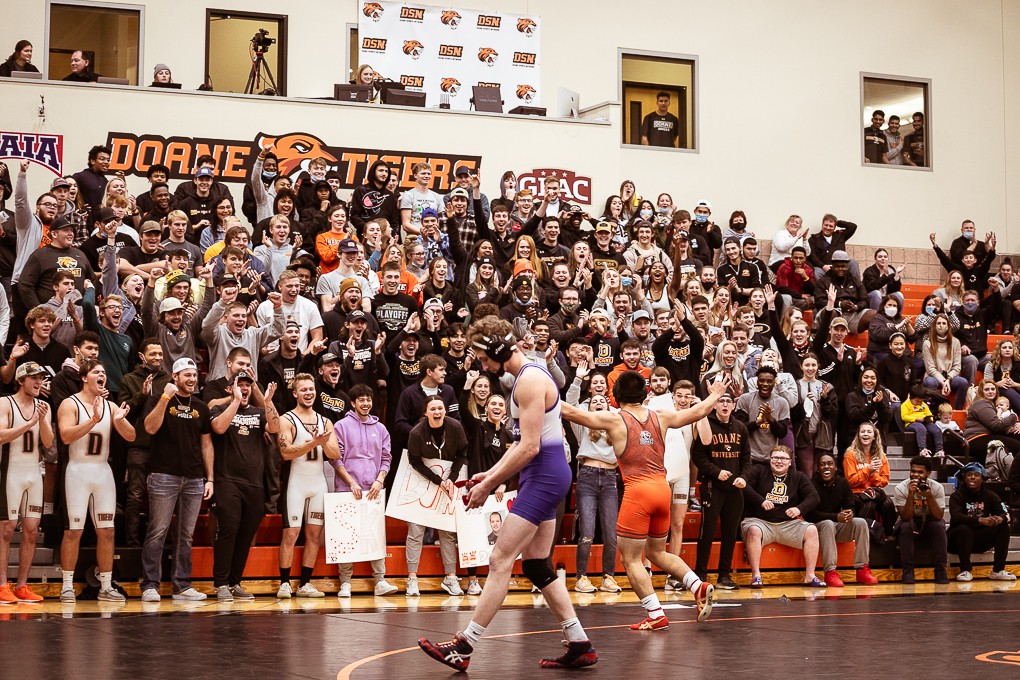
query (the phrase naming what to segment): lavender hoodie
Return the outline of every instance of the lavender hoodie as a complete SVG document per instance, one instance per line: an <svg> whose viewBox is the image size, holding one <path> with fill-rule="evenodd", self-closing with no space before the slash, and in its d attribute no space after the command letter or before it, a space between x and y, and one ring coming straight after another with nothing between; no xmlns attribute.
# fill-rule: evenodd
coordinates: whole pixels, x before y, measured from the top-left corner
<svg viewBox="0 0 1020 680"><path fill-rule="evenodd" d="M366 422L362 421L353 409L333 427L340 447L340 457L333 463L334 467L343 466L366 492L381 471L388 471L391 465L390 434L376 416L370 416ZM335 492L350 492L349 487L338 474L335 479Z"/></svg>

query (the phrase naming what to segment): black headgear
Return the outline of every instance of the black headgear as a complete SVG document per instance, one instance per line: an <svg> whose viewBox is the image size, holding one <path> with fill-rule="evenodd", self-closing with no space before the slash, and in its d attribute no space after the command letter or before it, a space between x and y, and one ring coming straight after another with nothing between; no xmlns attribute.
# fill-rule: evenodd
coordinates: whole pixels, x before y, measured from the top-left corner
<svg viewBox="0 0 1020 680"><path fill-rule="evenodd" d="M480 341L473 343L476 348L484 351L489 358L499 363L503 363L507 361L511 358L516 342L515 337L509 333L504 336L483 336Z"/></svg>
<svg viewBox="0 0 1020 680"><path fill-rule="evenodd" d="M639 404L643 403L647 395L647 391L646 380L639 372L627 370L620 374L613 387L613 396L618 404Z"/></svg>

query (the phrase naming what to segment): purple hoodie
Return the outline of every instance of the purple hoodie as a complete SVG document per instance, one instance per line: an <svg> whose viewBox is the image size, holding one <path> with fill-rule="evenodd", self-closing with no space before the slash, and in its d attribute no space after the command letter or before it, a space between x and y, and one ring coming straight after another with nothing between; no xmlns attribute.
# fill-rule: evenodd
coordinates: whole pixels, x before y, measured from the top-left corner
<svg viewBox="0 0 1020 680"><path fill-rule="evenodd" d="M343 466L365 491L369 489L381 471L388 471L391 465L390 434L376 416L369 416L367 422L363 422L353 409L333 427L340 446L340 457L333 463L334 467ZM349 487L338 474L335 479L335 492L350 492Z"/></svg>

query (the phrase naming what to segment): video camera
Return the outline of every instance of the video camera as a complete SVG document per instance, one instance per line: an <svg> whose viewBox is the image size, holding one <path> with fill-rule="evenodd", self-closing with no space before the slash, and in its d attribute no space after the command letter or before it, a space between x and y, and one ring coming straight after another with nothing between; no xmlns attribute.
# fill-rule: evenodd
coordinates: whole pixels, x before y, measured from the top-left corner
<svg viewBox="0 0 1020 680"><path fill-rule="evenodd" d="M276 43L276 39L269 37L269 30L262 28L251 38L251 43L256 52L262 54L268 52L270 46Z"/></svg>

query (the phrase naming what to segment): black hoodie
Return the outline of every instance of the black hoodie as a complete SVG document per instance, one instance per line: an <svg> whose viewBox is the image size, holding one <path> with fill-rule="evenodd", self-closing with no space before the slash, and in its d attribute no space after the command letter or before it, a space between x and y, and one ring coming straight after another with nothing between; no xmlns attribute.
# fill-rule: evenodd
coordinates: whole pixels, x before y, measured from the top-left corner
<svg viewBox="0 0 1020 680"><path fill-rule="evenodd" d="M365 184L355 189L351 197L350 208L350 221L357 227L360 232L366 222L378 218L385 218L395 231L401 223L399 209L395 194L388 191L386 187L393 172L389 165L381 159L373 162L366 175ZM381 166L387 167L388 173L387 178L381 185L376 182L376 169Z"/></svg>

